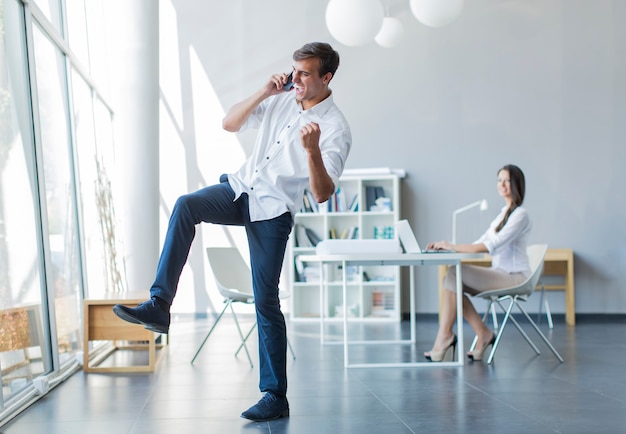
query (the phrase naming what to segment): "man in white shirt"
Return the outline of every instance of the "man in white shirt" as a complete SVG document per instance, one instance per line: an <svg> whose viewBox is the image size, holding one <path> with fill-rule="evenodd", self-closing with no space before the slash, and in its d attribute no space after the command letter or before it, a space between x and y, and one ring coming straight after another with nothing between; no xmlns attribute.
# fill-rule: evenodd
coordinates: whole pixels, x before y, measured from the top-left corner
<svg viewBox="0 0 626 434"><path fill-rule="evenodd" d="M223 129L234 133L250 128L258 128L258 135L251 155L238 171L221 177L220 183L180 197L172 212L155 279L150 291L151 299L134 308L116 305L113 311L122 319L161 333L168 333L170 321L169 309L175 296L178 282L195 234L195 225L201 222L244 226L248 237L259 337L260 391L266 393L259 402L242 413L242 417L256 421L271 420L290 415L287 397L286 357L287 345L285 321L280 308L278 284L287 243L293 224L293 216L300 208L305 188L309 188L318 202L325 202L335 190L351 147L351 132L346 119L334 103L329 84L339 64L339 55L329 44L314 42L305 45L293 53L292 89L284 86L290 80L286 73L273 74L262 88L230 109L223 120Z"/></svg>

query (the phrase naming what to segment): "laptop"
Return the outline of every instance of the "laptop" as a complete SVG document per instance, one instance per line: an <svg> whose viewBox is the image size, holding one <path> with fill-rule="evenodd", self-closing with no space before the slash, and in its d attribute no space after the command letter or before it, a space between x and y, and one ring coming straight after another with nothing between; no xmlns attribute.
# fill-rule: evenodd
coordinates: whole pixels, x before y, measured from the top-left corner
<svg viewBox="0 0 626 434"><path fill-rule="evenodd" d="M450 250L421 249L408 220L404 219L405 220L400 220L395 223L395 227L398 238L403 248L405 253L455 253Z"/></svg>

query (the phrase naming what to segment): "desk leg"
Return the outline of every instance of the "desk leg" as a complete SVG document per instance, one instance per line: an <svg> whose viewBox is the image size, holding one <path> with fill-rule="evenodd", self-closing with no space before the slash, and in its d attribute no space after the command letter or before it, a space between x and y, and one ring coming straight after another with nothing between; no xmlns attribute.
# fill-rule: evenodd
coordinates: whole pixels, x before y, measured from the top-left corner
<svg viewBox="0 0 626 434"><path fill-rule="evenodd" d="M325 334L324 320L325 316L325 311L324 304L325 306L324 293L324 272L323 274L324 269L323 262L320 262L320 274L319 289L320 311L319 309L320 317L320 342L323 346L325 342L324 334Z"/></svg>
<svg viewBox="0 0 626 434"><path fill-rule="evenodd" d="M410 298L410 324L411 334L410 332L411 339L411 343L414 344L416 343L416 317L415 319L416 314L415 291L416 291L415 284L414 272L415 266L410 266L410 280L409 284Z"/></svg>
<svg viewBox="0 0 626 434"><path fill-rule="evenodd" d="M458 261L456 265L456 285L457 307L457 333L458 343L457 341L458 349L458 363L462 366L464 363L464 359L463 355L464 349L463 326L463 294L462 271L461 261Z"/></svg>
<svg viewBox="0 0 626 434"><path fill-rule="evenodd" d="M84 326L83 335L83 369L88 369L89 365L89 334L90 312L90 307L88 303L83 302L83 328Z"/></svg>
<svg viewBox="0 0 626 434"><path fill-rule="evenodd" d="M567 262L567 272L565 284L566 312L566 324L571 326L575 326L575 304L574 281L574 263L573 252Z"/></svg>
<svg viewBox="0 0 626 434"><path fill-rule="evenodd" d="M344 260L342 263L343 300L343 318L344 350L344 368L347 368L349 365L349 353L348 330L348 322L347 289L346 261Z"/></svg>
<svg viewBox="0 0 626 434"><path fill-rule="evenodd" d="M441 322L441 320L443 309L444 297L444 293L443 284L442 286L443 279L446 274L448 267L447 265L441 265L437 267L439 271L438 274L438 278L439 300L439 322Z"/></svg>

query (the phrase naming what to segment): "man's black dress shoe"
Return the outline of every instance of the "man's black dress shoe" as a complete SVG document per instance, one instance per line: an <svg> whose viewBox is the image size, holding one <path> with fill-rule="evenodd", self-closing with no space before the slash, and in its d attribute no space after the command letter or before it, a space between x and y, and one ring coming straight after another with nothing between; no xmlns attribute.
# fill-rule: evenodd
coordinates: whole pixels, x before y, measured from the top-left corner
<svg viewBox="0 0 626 434"><path fill-rule="evenodd" d="M279 419L280 418L289 416L289 404L286 397L276 395L271 392L266 392L262 399L256 404L241 414L241 417L257 422Z"/></svg>
<svg viewBox="0 0 626 434"><path fill-rule="evenodd" d="M151 299L139 304L136 308L131 308L117 303L113 308L113 312L120 318L131 323L143 325L148 330L160 333L167 334L169 330L170 318L170 314L164 310L155 299Z"/></svg>

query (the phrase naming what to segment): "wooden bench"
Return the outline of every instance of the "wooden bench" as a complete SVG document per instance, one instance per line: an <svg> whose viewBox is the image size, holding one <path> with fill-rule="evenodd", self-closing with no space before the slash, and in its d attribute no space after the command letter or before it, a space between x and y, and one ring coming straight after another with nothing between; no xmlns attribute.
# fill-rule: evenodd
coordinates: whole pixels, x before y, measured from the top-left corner
<svg viewBox="0 0 626 434"><path fill-rule="evenodd" d="M142 325L129 323L119 318L113 313L112 309L115 304L121 304L133 307L144 301L149 297L146 293L142 298L137 294L114 293L104 298L96 299L87 299L83 300L84 314L84 350L83 371L88 372L153 372L156 364L156 348L162 346L156 344L157 333L145 329ZM120 349L129 350L148 350L148 363L144 365L112 366L97 366L115 351ZM113 341L113 347L96 357L90 362L89 341L98 341Z"/></svg>
<svg viewBox="0 0 626 434"><path fill-rule="evenodd" d="M544 285L545 291L560 290L565 291L566 325L575 326L575 298L574 275L574 255L572 249L564 248L550 248L547 252L544 261L544 268L542 276L563 276L563 283L549 284ZM491 266L491 258L488 256L478 259L464 260L463 264L487 266ZM439 308L441 314L443 300L442 295L442 279L446 272L447 266L439 266L439 283L440 295L439 299L440 303ZM540 284L536 289L541 289Z"/></svg>

